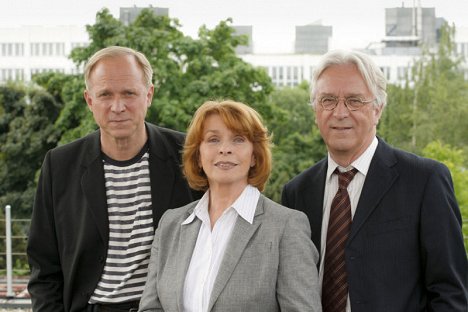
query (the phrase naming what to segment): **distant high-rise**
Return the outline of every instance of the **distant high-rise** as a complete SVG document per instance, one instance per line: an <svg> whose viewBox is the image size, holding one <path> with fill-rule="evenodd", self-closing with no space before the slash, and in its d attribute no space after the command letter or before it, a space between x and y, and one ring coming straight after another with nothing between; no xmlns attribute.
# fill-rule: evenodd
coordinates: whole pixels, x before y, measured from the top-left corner
<svg viewBox="0 0 468 312"><path fill-rule="evenodd" d="M153 11L155 15L162 16L169 16L169 9L167 8L153 7L151 6L146 8L144 7L139 7L133 6L135 7L121 7L120 10L120 14L119 19L124 25L128 25L134 21L143 9L149 9Z"/></svg>
<svg viewBox="0 0 468 312"><path fill-rule="evenodd" d="M419 6L415 6L413 7L409 7L389 8L385 9L385 30L386 36L384 40L386 47L417 47L423 44L431 47L437 43L437 29L441 24L435 16L435 8L423 8Z"/></svg>
<svg viewBox="0 0 468 312"><path fill-rule="evenodd" d="M251 54L253 53L252 34L252 26L248 25L250 26L231 26L234 30L234 35L242 35L246 36L248 41L246 45L241 45L236 47L236 53L239 54Z"/></svg>
<svg viewBox="0 0 468 312"><path fill-rule="evenodd" d="M317 24L309 24L311 25L300 26L296 26L295 49L295 54L323 54L329 50L329 39L332 35L332 26L325 26Z"/></svg>

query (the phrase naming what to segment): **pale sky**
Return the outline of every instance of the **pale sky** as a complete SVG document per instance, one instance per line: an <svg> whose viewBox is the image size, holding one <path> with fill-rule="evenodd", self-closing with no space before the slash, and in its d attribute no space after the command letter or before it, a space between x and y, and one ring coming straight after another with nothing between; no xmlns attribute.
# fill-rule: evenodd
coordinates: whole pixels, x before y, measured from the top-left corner
<svg viewBox="0 0 468 312"><path fill-rule="evenodd" d="M420 2L422 7L435 7L436 16L445 18L449 23L453 23L458 27L468 27L468 0L326 0L168 0L4 0L0 0L0 27L24 25L82 25L94 23L96 12L104 7L108 8L114 16L118 18L120 7L138 6L143 7L149 6L169 8L169 16L178 18L182 25L181 30L187 35L196 36L198 28L204 24L211 28L221 20L231 17L234 25L252 25L255 53L272 52L289 52L293 50L295 26L319 22L323 25L333 26L331 48L365 48L369 43L380 41L384 35L385 27L385 8L402 7L410 7Z"/></svg>

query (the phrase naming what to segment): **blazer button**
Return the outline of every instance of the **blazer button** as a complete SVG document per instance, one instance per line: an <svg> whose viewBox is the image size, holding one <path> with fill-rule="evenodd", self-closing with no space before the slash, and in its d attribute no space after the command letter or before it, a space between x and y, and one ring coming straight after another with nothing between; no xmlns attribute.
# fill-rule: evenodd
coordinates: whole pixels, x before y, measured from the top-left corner
<svg viewBox="0 0 468 312"><path fill-rule="evenodd" d="M99 262L102 263L105 261L105 257L101 256L100 258L99 256Z"/></svg>

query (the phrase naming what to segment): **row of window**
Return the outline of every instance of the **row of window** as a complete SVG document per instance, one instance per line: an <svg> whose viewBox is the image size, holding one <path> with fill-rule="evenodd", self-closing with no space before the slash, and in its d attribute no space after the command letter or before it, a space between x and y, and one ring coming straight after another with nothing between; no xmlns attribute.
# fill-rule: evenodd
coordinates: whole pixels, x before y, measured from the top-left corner
<svg viewBox="0 0 468 312"><path fill-rule="evenodd" d="M24 70L22 69L15 68L13 69L10 68L6 69L0 69L0 81L5 81L9 80L18 81L23 81L24 79Z"/></svg>
<svg viewBox="0 0 468 312"><path fill-rule="evenodd" d="M305 67L297 66L273 66L269 68L269 75L272 79L274 85L279 86L296 86L304 80L310 80L312 77L313 67L309 67L309 74L307 78Z"/></svg>
<svg viewBox="0 0 468 312"><path fill-rule="evenodd" d="M2 68L4 69L0 69L0 82L13 81L24 81L25 79L25 70L21 68ZM31 76L41 73L50 72L65 73L65 69L61 68L33 68L30 72ZM75 70L72 70L71 74L76 74L82 72L78 69L73 69Z"/></svg>
<svg viewBox="0 0 468 312"><path fill-rule="evenodd" d="M266 69L272 79L274 86L295 86L299 84L304 80L310 81L312 79L313 71L313 67L311 66L308 68L309 74L308 76L305 68L298 66L273 66ZM392 68L387 66L381 68L387 80L392 80L392 78L398 80L404 80L410 72L410 68L402 66L396 68L396 73L393 73L394 77L392 77Z"/></svg>
<svg viewBox="0 0 468 312"><path fill-rule="evenodd" d="M66 56L67 52L65 50L65 42L33 42L29 44L30 56ZM25 48L28 44L23 43L11 42L4 43L0 43L0 56L17 57L21 57L25 56ZM83 47L87 45L87 43L81 42L73 42L70 46L71 50L77 47Z"/></svg>
<svg viewBox="0 0 468 312"><path fill-rule="evenodd" d="M24 43L0 43L0 56L24 56Z"/></svg>

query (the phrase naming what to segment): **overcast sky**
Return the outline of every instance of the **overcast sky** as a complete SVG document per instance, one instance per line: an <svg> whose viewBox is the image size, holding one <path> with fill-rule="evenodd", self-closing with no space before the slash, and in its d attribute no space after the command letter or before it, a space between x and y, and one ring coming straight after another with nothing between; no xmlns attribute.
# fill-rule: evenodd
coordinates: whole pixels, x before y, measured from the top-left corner
<svg viewBox="0 0 468 312"><path fill-rule="evenodd" d="M24 25L82 25L94 23L96 12L104 7L109 8L112 14L118 18L119 7L140 6L144 7L149 5L169 8L169 16L178 18L182 25L182 31L188 35L195 36L199 27L204 24L211 28L221 20L232 16L234 25L253 25L253 39L256 52L285 52L292 51L295 27L320 21L324 25L333 26L332 48L364 48L371 42L378 42L384 36L385 24L384 16L386 8L406 6L410 7L420 2L423 7L435 7L437 17L443 17L449 22L461 27L468 27L468 0L352 0L185 0L161 0L157 1L143 0L0 0L0 27Z"/></svg>

